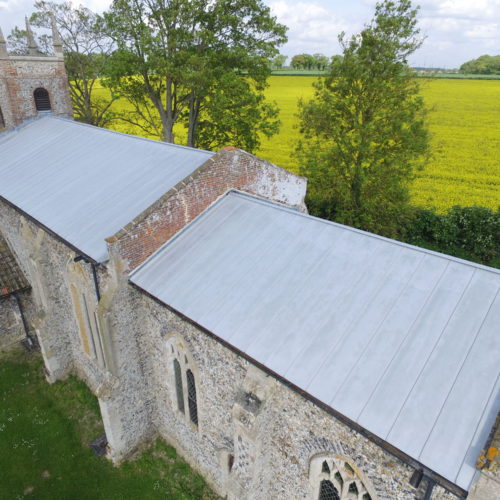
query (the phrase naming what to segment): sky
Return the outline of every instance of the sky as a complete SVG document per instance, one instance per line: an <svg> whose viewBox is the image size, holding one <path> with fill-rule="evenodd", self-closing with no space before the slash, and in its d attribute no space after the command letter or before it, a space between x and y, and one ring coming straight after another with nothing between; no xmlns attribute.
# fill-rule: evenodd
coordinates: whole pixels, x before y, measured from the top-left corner
<svg viewBox="0 0 500 500"><path fill-rule="evenodd" d="M419 23L422 35L426 37L423 46L409 59L412 66L456 68L466 61L484 54L496 55L500 53L500 0L421 0L413 4L420 4ZM351 34L358 32L372 17L376 0L264 0L281 23L289 27L288 36L289 42L280 49L282 53L289 56L300 53L322 53L328 56L341 53L337 38L341 31ZM31 14L34 0L0 0L0 26L6 36L15 25L23 26L25 14ZM80 0L77 4L82 4L95 11L101 12L109 6L111 0Z"/></svg>

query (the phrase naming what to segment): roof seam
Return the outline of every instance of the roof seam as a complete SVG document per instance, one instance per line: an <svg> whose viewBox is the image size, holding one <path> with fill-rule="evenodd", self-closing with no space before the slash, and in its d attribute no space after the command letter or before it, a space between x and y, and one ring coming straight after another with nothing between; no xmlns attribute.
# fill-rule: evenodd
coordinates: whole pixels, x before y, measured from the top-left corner
<svg viewBox="0 0 500 500"><path fill-rule="evenodd" d="M318 267L324 260L328 258L326 247L322 252L322 256L312 263L310 267L307 267L307 272L312 273L314 269ZM248 351L252 345L258 344L266 335L264 328L260 333L255 335L247 345L245 350ZM283 311L287 309L287 304L283 304L273 310L273 315L269 319L268 323L272 323L275 319L281 317ZM292 302L298 296L302 295L302 290L298 289L295 289L292 296L289 297L289 301ZM282 340L282 344L286 343L288 339L291 332L288 332L288 337ZM296 254L293 258L293 260L300 260L300 255ZM234 335L228 338L232 338Z"/></svg>
<svg viewBox="0 0 500 500"><path fill-rule="evenodd" d="M310 348L311 345L314 341L312 334L310 340L306 345L305 348L297 353L289 364L287 368L283 372L285 378L289 372L297 361L303 354L306 350ZM363 282L364 277L364 273L360 271L359 275L346 294L347 296L351 291L356 289L361 282ZM321 262L328 258L325 254ZM330 348L326 351L328 355L331 350ZM309 387L310 381L304 386ZM324 327L324 323L323 323L320 328ZM319 263L314 267L318 267L320 263ZM322 367L324 362L320 363ZM334 348L335 346L338 344L334 344ZM325 318L325 322L327 321ZM310 380L315 377L314 376ZM343 337L343 335L340 336Z"/></svg>
<svg viewBox="0 0 500 500"><path fill-rule="evenodd" d="M499 373L493 385L487 400L487 404L484 407L480 417L478 421L474 431L471 436L469 443L468 449L470 449L475 437L477 433L482 420L485 414L490 401L495 393L495 388L497 384L500 377L500 373ZM464 455L464 457L460 464L460 466L456 475L454 481L457 481L461 471L465 463L466 457L468 455Z"/></svg>
<svg viewBox="0 0 500 500"><path fill-rule="evenodd" d="M365 303L362 309L357 316L353 317L345 329L342 336L339 339L328 351L323 362L319 364L317 368L306 387L307 390L318 375L328 361L329 357L337 348L351 331L353 327L359 319L359 318L368 308L373 302L373 301L380 291L380 289L384 286L385 282L381 280L380 284L376 287L369 298ZM397 247L390 260L390 270L394 264L397 254L402 251Z"/></svg>
<svg viewBox="0 0 500 500"><path fill-rule="evenodd" d="M431 436L442 413L448 399L456 384L458 379L469 356L471 351L475 344L479 335L495 301L500 291L500 287L499 287L489 305L488 310L480 324L475 335L474 339L468 349L465 357L462 363L458 372L455 377L438 414L431 429L425 442L418 456L420 457L424 451Z"/></svg>
<svg viewBox="0 0 500 500"><path fill-rule="evenodd" d="M403 346L410 335L415 325L420 318L427 305L433 296L451 262L447 262L440 274L431 291L427 296L420 309L405 334L399 345L393 355L374 387L363 407L356 418L359 419L371 400L375 392L380 385L384 377L389 370L394 361L399 354Z"/></svg>
<svg viewBox="0 0 500 500"><path fill-rule="evenodd" d="M390 435L400 416L402 411L410 397L416 385L420 379L422 375L429 362L450 322L467 291L469 288L473 278L475 276L476 270L474 270L471 275L467 284L464 288L451 313L442 329L440 334L436 340L433 347L421 369L412 386L408 392L406 397L402 404L400 409L398 413L395 418L393 423L386 434L385 439Z"/></svg>
<svg viewBox="0 0 500 500"><path fill-rule="evenodd" d="M378 324L370 338L362 350L355 363L353 363L348 373L344 377L343 381L339 386L330 400L331 405L347 381L354 370L359 364L363 356L368 349L371 344L374 340L385 321L394 309L399 299L404 293L408 287L411 281L419 269L424 259L423 255L420 260L411 273L398 296L391 306L378 323Z"/></svg>

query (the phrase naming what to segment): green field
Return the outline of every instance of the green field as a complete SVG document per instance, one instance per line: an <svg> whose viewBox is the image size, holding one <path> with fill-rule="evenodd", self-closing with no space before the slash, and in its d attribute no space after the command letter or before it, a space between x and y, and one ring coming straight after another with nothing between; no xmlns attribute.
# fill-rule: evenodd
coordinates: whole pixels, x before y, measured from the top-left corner
<svg viewBox="0 0 500 500"><path fill-rule="evenodd" d="M428 117L432 140L432 159L423 172L419 172L412 189L412 201L414 205L436 209L441 212L454 205L480 205L495 209L500 205L500 80L425 79L421 78L420 83L425 100L430 112ZM261 150L256 153L264 158L297 173L298 165L294 155L295 146L300 138L297 115L297 102L300 97L307 99L313 95L312 84L318 77L308 76L271 76L267 94L270 99L276 101L280 107L281 129L280 134L270 139L263 138ZM113 128L141 136L141 131L118 123ZM182 138L182 131L177 129L177 137ZM124 102L117 106L125 106Z"/></svg>

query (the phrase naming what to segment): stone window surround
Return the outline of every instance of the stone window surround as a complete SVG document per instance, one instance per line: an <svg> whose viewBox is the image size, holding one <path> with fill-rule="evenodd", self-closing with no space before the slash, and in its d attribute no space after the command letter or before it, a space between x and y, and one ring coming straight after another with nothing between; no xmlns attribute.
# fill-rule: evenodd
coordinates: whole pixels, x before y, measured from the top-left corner
<svg viewBox="0 0 500 500"><path fill-rule="evenodd" d="M200 399L201 394L199 381L200 379L199 371L191 353L182 337L178 334L172 333L167 338L165 342L165 351L167 355L167 382L171 405L175 410L175 414L183 421L194 431L199 433L202 422L200 418ZM192 373L196 390L197 425L192 422L189 407L187 373L189 369ZM179 408L177 400L176 379L174 369L174 360L177 360L181 368L182 390L182 396L184 400L184 413Z"/></svg>
<svg viewBox="0 0 500 500"><path fill-rule="evenodd" d="M39 86L33 90L33 100L35 107L36 112L43 111L51 111L52 109L52 100L51 95L49 90L42 86ZM46 93L46 97L48 100L48 108L39 110L39 101L41 98L45 98L45 95L41 96L37 96L40 92L38 91L44 91L42 92Z"/></svg>
<svg viewBox="0 0 500 500"><path fill-rule="evenodd" d="M336 488L339 494L340 500L364 500L368 498L367 495L373 500L379 500L379 499L369 481L355 463L350 459L346 457L326 452L322 452L312 457L310 461L309 470L309 479L311 490L310 500L318 500L320 492L321 481L326 480L331 481ZM349 485L354 482L358 490L357 494L349 492ZM339 473L344 484L339 483L335 476ZM330 472L326 472L322 469L325 461Z"/></svg>
<svg viewBox="0 0 500 500"><path fill-rule="evenodd" d="M66 278L73 308L73 312L80 336L80 344L85 355L95 363L102 369L106 369L106 363L103 342L99 326L97 310L98 305L96 299L89 290L93 290L93 286L80 262L74 262L73 258L70 258L67 263L66 270Z"/></svg>

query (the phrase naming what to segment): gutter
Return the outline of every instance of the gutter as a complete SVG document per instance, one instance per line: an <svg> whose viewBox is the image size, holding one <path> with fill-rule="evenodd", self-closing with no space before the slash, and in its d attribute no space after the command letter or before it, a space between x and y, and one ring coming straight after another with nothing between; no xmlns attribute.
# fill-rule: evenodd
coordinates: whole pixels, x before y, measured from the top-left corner
<svg viewBox="0 0 500 500"><path fill-rule="evenodd" d="M434 487L436 485L436 481L430 478L428 478L428 483L425 494L423 500L429 500L431 499Z"/></svg>
<svg viewBox="0 0 500 500"><path fill-rule="evenodd" d="M91 257L83 252L39 221L2 196L0 196L0 200L18 212L26 218L42 229L54 238L68 247L75 252L75 253L84 257L86 261L99 265L102 265Z"/></svg>
<svg viewBox="0 0 500 500"><path fill-rule="evenodd" d="M20 292L18 291L12 293L16 301L21 318L25 335L26 346L30 350L34 349L36 345L36 342L29 333L29 331L24 313L21 301L18 294Z"/></svg>
<svg viewBox="0 0 500 500"><path fill-rule="evenodd" d="M339 421L380 447L403 462L416 470L420 469L429 482L426 493L425 500L429 500L435 484L438 484L451 493L456 496L463 499L467 498L468 492L413 458L394 446L369 431L328 405L324 403L245 353L218 336L171 306L165 303L160 299L129 280L130 285L196 328L202 331L210 337L239 356L245 359L260 369L334 417Z"/></svg>
<svg viewBox="0 0 500 500"><path fill-rule="evenodd" d="M75 263L76 262L82 261L91 265L91 267L93 278L97 302L99 302L101 297L99 286L98 278L96 269L99 264L94 261L90 261L85 257L83 255L79 255L73 259Z"/></svg>

